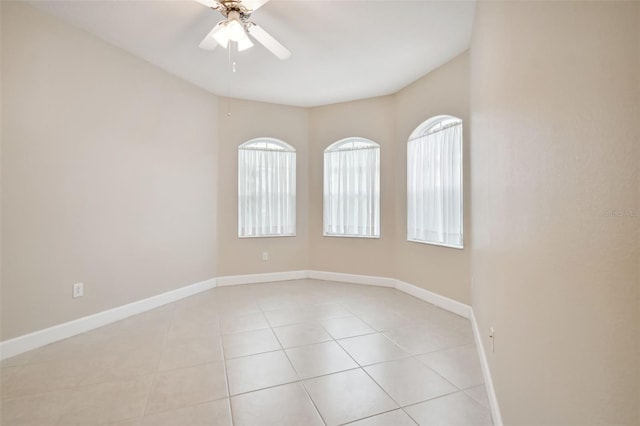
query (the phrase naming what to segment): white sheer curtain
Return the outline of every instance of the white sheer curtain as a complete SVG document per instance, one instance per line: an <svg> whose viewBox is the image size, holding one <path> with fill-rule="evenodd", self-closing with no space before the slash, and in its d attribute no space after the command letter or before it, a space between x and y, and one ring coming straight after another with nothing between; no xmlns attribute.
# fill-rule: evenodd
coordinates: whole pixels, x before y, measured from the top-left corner
<svg viewBox="0 0 640 426"><path fill-rule="evenodd" d="M430 133L424 134L413 139L408 143L407 160L408 240L425 242L457 247L463 247L462 177L462 123L458 122Z"/></svg>
<svg viewBox="0 0 640 426"><path fill-rule="evenodd" d="M330 146L324 153L324 234L337 236L380 237L380 150L377 144L370 142L371 146L366 148L342 149L338 148L333 151Z"/></svg>
<svg viewBox="0 0 640 426"><path fill-rule="evenodd" d="M238 229L239 237L283 236L295 235L296 218L295 214L296 208L296 153L282 150L252 148L248 147L240 148L238 154L238 208L239 212Z"/></svg>

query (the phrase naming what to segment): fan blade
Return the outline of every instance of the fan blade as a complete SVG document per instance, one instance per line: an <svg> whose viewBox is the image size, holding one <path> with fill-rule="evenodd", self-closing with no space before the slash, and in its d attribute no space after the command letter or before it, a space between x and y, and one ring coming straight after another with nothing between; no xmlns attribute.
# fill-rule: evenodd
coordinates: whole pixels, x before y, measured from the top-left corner
<svg viewBox="0 0 640 426"><path fill-rule="evenodd" d="M271 52L280 59L287 59L292 53L287 49L267 32L259 26L253 23L249 23L247 30L251 36L252 36L260 43Z"/></svg>
<svg viewBox="0 0 640 426"><path fill-rule="evenodd" d="M219 44L213 36L216 32L220 30L222 25L225 21L221 21L209 32L199 45L199 48L211 51L215 49Z"/></svg>
<svg viewBox="0 0 640 426"><path fill-rule="evenodd" d="M219 3L215 0L194 0L197 2L207 7L211 8L218 9L219 5Z"/></svg>
<svg viewBox="0 0 640 426"><path fill-rule="evenodd" d="M261 7L269 1L270 0L242 0L241 2L243 6L250 10L252 12L256 10ZM197 0L195 1L199 1L201 0ZM201 1L205 1L207 0L203 0Z"/></svg>

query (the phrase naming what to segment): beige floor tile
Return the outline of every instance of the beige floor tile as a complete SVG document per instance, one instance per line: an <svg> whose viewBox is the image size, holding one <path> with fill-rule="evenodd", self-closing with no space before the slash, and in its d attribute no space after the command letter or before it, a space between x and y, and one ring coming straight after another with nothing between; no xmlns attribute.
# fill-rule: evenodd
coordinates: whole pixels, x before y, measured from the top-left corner
<svg viewBox="0 0 640 426"><path fill-rule="evenodd" d="M142 420L142 426L232 426L229 398L225 398L219 400L175 410L145 416Z"/></svg>
<svg viewBox="0 0 640 426"><path fill-rule="evenodd" d="M142 419L140 418L130 418L132 419L128 419L114 422L109 422L102 425L100 426L141 426ZM60 425L63 426L65 425Z"/></svg>
<svg viewBox="0 0 640 426"><path fill-rule="evenodd" d="M33 350L0 361L0 369L4 369L4 368L20 366L28 363L33 355L37 350Z"/></svg>
<svg viewBox="0 0 640 426"><path fill-rule="evenodd" d="M422 325L416 325L385 331L383 334L399 346L413 355L417 355L444 349L450 347L451 343L449 340L436 333L429 327Z"/></svg>
<svg viewBox="0 0 640 426"><path fill-rule="evenodd" d="M219 399L227 396L227 387L224 366L222 362L213 363L159 373L155 377L154 385L149 398L145 415L182 408L188 406Z"/></svg>
<svg viewBox="0 0 640 426"><path fill-rule="evenodd" d="M76 388L64 410L58 424L63 426L101 424L139 417L142 415L153 378L151 375L132 379L98 384Z"/></svg>
<svg viewBox="0 0 640 426"><path fill-rule="evenodd" d="M458 347L422 355L417 358L459 388L464 389L484 383L481 367L479 361L477 350L475 345L466 345Z"/></svg>
<svg viewBox="0 0 640 426"><path fill-rule="evenodd" d="M380 333L338 340L338 343L362 366L398 359L409 357L410 355Z"/></svg>
<svg viewBox="0 0 640 426"><path fill-rule="evenodd" d="M79 335L50 344L32 351L29 360L30 363L64 360L67 361L78 358L85 358L88 356L95 356L96 352L94 345L95 335L99 333L84 333Z"/></svg>
<svg viewBox="0 0 640 426"><path fill-rule="evenodd" d="M227 374L229 382L229 387L231 395L235 395L264 388L291 382L299 380L297 374L283 351L277 351L232 359L227 361Z"/></svg>
<svg viewBox="0 0 640 426"><path fill-rule="evenodd" d="M427 311L427 314L423 317L427 319L426 322L430 324L437 324L446 328L447 329L465 333L472 332L471 323L468 319L439 308L437 308Z"/></svg>
<svg viewBox="0 0 640 426"><path fill-rule="evenodd" d="M98 331L90 348L93 356L119 356L126 355L134 351L136 352L155 351L160 352L163 346L168 330L148 332L150 333L138 332L134 327L130 329L126 329L96 330Z"/></svg>
<svg viewBox="0 0 640 426"><path fill-rule="evenodd" d="M359 315L360 318L370 326L378 331L384 331L410 325L411 322L405 317L389 309L377 309L376 312Z"/></svg>
<svg viewBox="0 0 640 426"><path fill-rule="evenodd" d="M209 321L190 321L181 319L177 319L172 322L168 332L167 338L203 338L216 336L220 334L220 330L219 323L217 319Z"/></svg>
<svg viewBox="0 0 640 426"><path fill-rule="evenodd" d="M0 424L17 426L20 425L31 425L35 426L42 425L55 425L62 414L66 405L73 393L72 389L43 394L9 399L2 399L0 411Z"/></svg>
<svg viewBox="0 0 640 426"><path fill-rule="evenodd" d="M322 320L352 316L353 314L340 304L332 303L327 303L323 304L319 304L312 306L307 309L312 320Z"/></svg>
<svg viewBox="0 0 640 426"><path fill-rule="evenodd" d="M260 312L256 313L244 314L240 315L235 313L231 314L223 314L220 318L220 327L223 334L235 333L254 330L265 329L270 327L264 315Z"/></svg>
<svg viewBox="0 0 640 426"><path fill-rule="evenodd" d="M430 325L434 327L434 331L440 335L447 343L448 347L452 347L459 346L467 344L474 344L474 337L471 328L461 330L449 326L437 324L439 325Z"/></svg>
<svg viewBox="0 0 640 426"><path fill-rule="evenodd" d="M142 418L130 418L132 419L128 419L114 422L109 422L104 424L104 426L141 426L142 422ZM60 425L63 426L65 425Z"/></svg>
<svg viewBox="0 0 640 426"><path fill-rule="evenodd" d="M312 305L302 308L283 309L264 312L272 327L277 327L306 322L314 322L320 320L349 316L353 314L342 306L337 304L322 304L318 305Z"/></svg>
<svg viewBox="0 0 640 426"><path fill-rule="evenodd" d="M351 358L335 341L331 341L321 343L292 348L285 350L288 356L299 375L304 379L351 369L359 367Z"/></svg>
<svg viewBox="0 0 640 426"><path fill-rule="evenodd" d="M314 320L314 318L308 310L303 308L292 308L288 309L282 309L265 312L265 315L272 327L279 327L306 322L310 322Z"/></svg>
<svg viewBox="0 0 640 426"><path fill-rule="evenodd" d="M398 407L380 387L361 369L357 369L306 380L304 383L311 397L327 425L338 425L391 410Z"/></svg>
<svg viewBox="0 0 640 426"><path fill-rule="evenodd" d="M297 426L322 426L323 422L304 389L300 383L292 383L232 397L231 401L235 426L282 426L286 425Z"/></svg>
<svg viewBox="0 0 640 426"><path fill-rule="evenodd" d="M402 410L396 410L374 416L348 424L350 426L416 426L416 423Z"/></svg>
<svg viewBox="0 0 640 426"><path fill-rule="evenodd" d="M174 317L174 311L175 305L171 304L168 304L161 307L136 315L127 318L107 326L111 329L122 331L133 330L139 334L151 334L159 332L166 332L170 324Z"/></svg>
<svg viewBox="0 0 640 426"><path fill-rule="evenodd" d="M0 398L5 398L11 395L6 393L13 384L12 378L19 372L22 366L18 365L7 365L0 368Z"/></svg>
<svg viewBox="0 0 640 426"><path fill-rule="evenodd" d="M304 323L274 328L273 330L281 344L285 348L323 342L331 340L333 339L331 337L319 323L312 322L310 323Z"/></svg>
<svg viewBox="0 0 640 426"><path fill-rule="evenodd" d="M373 378L401 407L434 398L439 396L457 391L457 388L420 362L412 358L405 359L377 364L364 368Z"/></svg>
<svg viewBox="0 0 640 426"><path fill-rule="evenodd" d="M226 359L272 351L282 349L280 344L271 329L265 329L263 330L257 330L225 335L223 337L223 343L224 355Z"/></svg>
<svg viewBox="0 0 640 426"><path fill-rule="evenodd" d="M127 353L106 354L104 358L104 363L98 368L94 368L86 372L79 384L84 385L94 384L111 381L115 381L127 378L152 374L156 371L160 357L160 352L157 348L132 347L131 351Z"/></svg>
<svg viewBox="0 0 640 426"><path fill-rule="evenodd" d="M351 312L357 316L371 315L375 315L376 312L387 309L385 301L365 295L361 296L349 297L347 301L343 302L343 305Z"/></svg>
<svg viewBox="0 0 640 426"><path fill-rule="evenodd" d="M293 309L299 306L300 300L294 295L276 292L276 293L266 296L259 298L258 304L263 311L270 311L288 309Z"/></svg>
<svg viewBox="0 0 640 426"><path fill-rule="evenodd" d="M376 331L359 318L352 316L347 317L337 318L322 320L322 325L333 338L338 339L363 335L368 334L376 333Z"/></svg>
<svg viewBox="0 0 640 426"><path fill-rule="evenodd" d="M219 336L209 336L211 337L187 338L171 338L166 341L158 366L158 370L162 371L191 366L223 360L222 345Z"/></svg>
<svg viewBox="0 0 640 426"><path fill-rule="evenodd" d="M411 406L405 408L406 412L421 426L439 425L466 426L472 425L476 426L491 425L491 417L488 409L484 407L462 392L452 394Z"/></svg>
<svg viewBox="0 0 640 426"><path fill-rule="evenodd" d="M465 393L477 402L487 408L490 408L490 405L486 390L486 388L484 384L466 389L465 388Z"/></svg>
<svg viewBox="0 0 640 426"><path fill-rule="evenodd" d="M79 385L87 375L91 375L93 371L98 371L111 365L109 359L103 358L76 359L72 362L63 360L44 362L32 364L27 364L18 368L15 372L2 381L1 388L2 397L6 398L38 394L64 389L68 389Z"/></svg>
<svg viewBox="0 0 640 426"><path fill-rule="evenodd" d="M181 305L177 307L172 320L172 323L179 322L204 323L211 323L218 322L219 314L220 310L213 306L199 304L197 305Z"/></svg>
<svg viewBox="0 0 640 426"><path fill-rule="evenodd" d="M221 298L217 300L215 305L221 315L247 315L260 313L262 312L257 303L250 298L241 295L228 298L227 299Z"/></svg>
<svg viewBox="0 0 640 426"><path fill-rule="evenodd" d="M400 299L396 298L390 301L390 306L396 311L400 311L402 315L408 318L412 323L433 322L436 315L442 309L412 297L408 297L408 299L404 298Z"/></svg>

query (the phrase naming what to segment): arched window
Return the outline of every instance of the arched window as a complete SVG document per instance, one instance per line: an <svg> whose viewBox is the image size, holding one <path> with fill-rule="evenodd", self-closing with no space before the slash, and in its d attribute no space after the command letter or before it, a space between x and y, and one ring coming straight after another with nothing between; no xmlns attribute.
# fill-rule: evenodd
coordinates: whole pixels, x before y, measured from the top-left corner
<svg viewBox="0 0 640 426"><path fill-rule="evenodd" d="M452 116L442 115L428 119L415 129L409 138L407 150L407 208L408 220L407 239L411 241L440 245L457 248L463 248L463 187L462 120Z"/></svg>
<svg viewBox="0 0 640 426"><path fill-rule="evenodd" d="M380 238L380 146L375 142L362 138L352 137L335 142L324 150L324 236L367 237Z"/></svg>
<svg viewBox="0 0 640 426"><path fill-rule="evenodd" d="M238 237L253 237L294 236L296 231L296 153L294 148L280 140L269 138L257 138L244 143L238 147Z"/></svg>

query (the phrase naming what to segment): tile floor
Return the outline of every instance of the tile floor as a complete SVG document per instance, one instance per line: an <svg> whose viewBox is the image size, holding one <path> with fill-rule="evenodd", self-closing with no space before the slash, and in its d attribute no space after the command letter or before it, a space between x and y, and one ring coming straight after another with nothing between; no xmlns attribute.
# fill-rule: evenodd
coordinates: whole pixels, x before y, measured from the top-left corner
<svg viewBox="0 0 640 426"><path fill-rule="evenodd" d="M2 361L0 398L1 402L0 423L4 426L31 425L160 425L183 426L216 425L389 425L488 425L492 422L469 321L393 289L309 280L272 283L218 288L84 334Z"/></svg>

